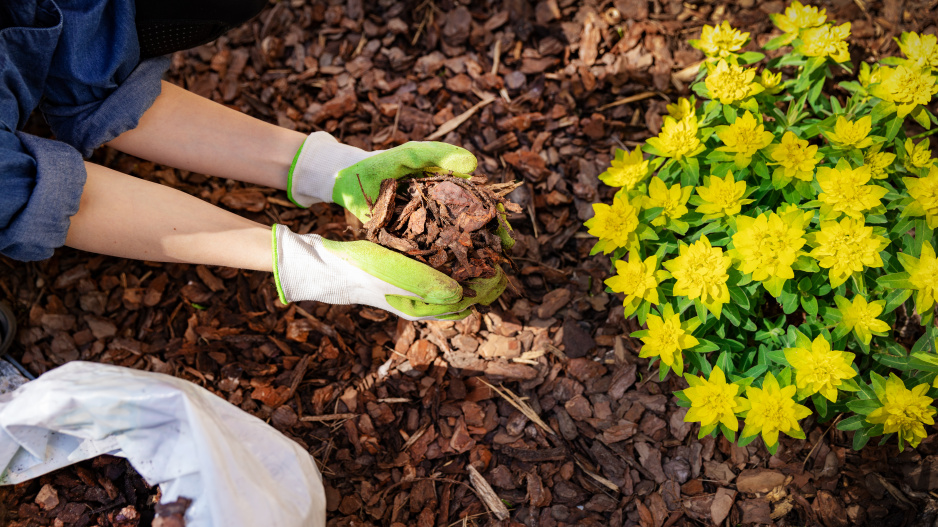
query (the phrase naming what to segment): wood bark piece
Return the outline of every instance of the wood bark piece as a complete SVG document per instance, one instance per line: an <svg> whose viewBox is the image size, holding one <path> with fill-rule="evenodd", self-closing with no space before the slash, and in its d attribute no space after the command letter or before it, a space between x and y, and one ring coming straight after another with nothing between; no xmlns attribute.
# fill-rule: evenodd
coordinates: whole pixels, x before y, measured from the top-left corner
<svg viewBox="0 0 938 527"><path fill-rule="evenodd" d="M499 520L507 520L509 517L509 512L506 506L494 491L488 482L482 476L474 466L468 464L467 469L469 474L470 482L485 505Z"/></svg>

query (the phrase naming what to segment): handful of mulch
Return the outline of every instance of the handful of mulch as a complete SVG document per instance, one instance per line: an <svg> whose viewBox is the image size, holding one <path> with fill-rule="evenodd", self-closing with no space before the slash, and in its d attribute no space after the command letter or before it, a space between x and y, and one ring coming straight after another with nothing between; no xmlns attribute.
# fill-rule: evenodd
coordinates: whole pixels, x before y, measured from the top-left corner
<svg viewBox="0 0 938 527"><path fill-rule="evenodd" d="M371 219L364 225L366 239L410 256L451 277L463 285L465 295L471 297L476 294L466 285L471 279L496 277L501 261L514 265L503 250L513 245L512 230L505 217L506 212L521 212L521 207L505 198L520 182L489 184L485 178L475 176L467 179L448 174L429 172L423 177L383 180L377 200L372 204Z"/></svg>

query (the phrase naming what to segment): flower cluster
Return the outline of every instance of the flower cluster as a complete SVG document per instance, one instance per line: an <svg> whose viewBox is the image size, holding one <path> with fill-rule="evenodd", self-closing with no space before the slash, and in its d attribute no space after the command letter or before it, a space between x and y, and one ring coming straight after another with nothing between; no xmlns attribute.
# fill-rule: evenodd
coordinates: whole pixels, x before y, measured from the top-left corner
<svg viewBox="0 0 938 527"><path fill-rule="evenodd" d="M689 387L675 394L688 409L685 420L700 424L700 434L721 433L741 446L759 437L773 453L781 435L804 438L799 421L814 412L822 421L846 413L838 428L854 432L854 447L860 449L872 436L897 434L900 447L919 444L933 422L932 390L938 391L938 327L934 323L938 293L938 160L934 159L929 136L938 131L938 118L927 108L938 92L938 38L904 32L897 41L904 57L859 67L858 82L842 82L838 93L826 93L834 69L852 69L848 47L851 25L829 22L826 11L796 1L771 19L783 34L767 42L765 49L792 48L772 61L750 49L750 36L725 22L705 27L691 44L706 55L691 97L669 102L660 133L635 150L618 150L599 179L610 187L611 205L597 203L586 227L597 240L592 252L611 256L614 274L605 280L607 291L622 295L625 314L646 327L631 334L643 342L639 355L657 367L662 380L672 371L685 377ZM897 313L916 314L924 329L913 346L896 338ZM910 118L927 131L909 138L903 125ZM782 76L782 66L799 70L794 76Z"/></svg>

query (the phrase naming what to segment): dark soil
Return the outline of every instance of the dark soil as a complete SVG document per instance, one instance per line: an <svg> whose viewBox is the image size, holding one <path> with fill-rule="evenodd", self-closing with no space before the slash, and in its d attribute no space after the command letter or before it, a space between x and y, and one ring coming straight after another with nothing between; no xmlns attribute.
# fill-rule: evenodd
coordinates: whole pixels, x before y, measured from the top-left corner
<svg viewBox="0 0 938 527"><path fill-rule="evenodd" d="M700 440L671 395L684 382L671 375L660 383L628 335L638 327L622 317L621 298L603 292L609 258L588 255L593 242L582 227L596 201L610 202L613 191L595 177L608 166L615 147L633 147L659 132L666 104L687 93L701 55L685 43L707 25L726 19L753 36L752 50L774 35L767 14L784 8L782 1L715 2L667 0L452 2L338 0L312 3L280 0L249 24L204 47L174 55L170 81L257 117L305 132L325 129L343 141L372 151L426 138L445 125L454 126L438 139L470 149L492 183L525 182L508 196L522 211L508 213L516 242L509 255L519 269L490 312L458 322L411 323L377 310L305 302L281 306L269 275L223 268L127 261L61 249L48 261L24 264L0 258L0 294L16 307L22 327L13 355L37 374L77 358L166 373L196 382L282 431L315 455L325 478L330 526L394 525L630 526L767 525L785 526L932 525L938 512L938 442L934 428L918 448L899 453L894 443L853 452L850 433L807 419L807 440L784 439L773 457L758 440L743 449L709 436ZM283 193L164 167L101 148L93 161L188 192L253 219L347 240L355 220L335 205L294 209ZM898 54L894 39L903 31L935 32L938 13L934 0L825 1L829 18L852 22L854 61ZM32 493L5 500L13 510L32 502ZM474 249L491 248L484 233Z"/></svg>

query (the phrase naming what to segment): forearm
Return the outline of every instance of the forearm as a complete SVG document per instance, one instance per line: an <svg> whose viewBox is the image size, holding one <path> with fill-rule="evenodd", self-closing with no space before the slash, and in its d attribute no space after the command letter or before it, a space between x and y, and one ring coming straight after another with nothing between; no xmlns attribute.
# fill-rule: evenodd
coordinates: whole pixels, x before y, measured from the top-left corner
<svg viewBox="0 0 938 527"><path fill-rule="evenodd" d="M96 253L141 260L217 265L263 271L273 270L270 228L224 210L180 191L123 174L95 164L86 163L88 177L81 200L79 212L72 218L66 241L69 247Z"/></svg>
<svg viewBox="0 0 938 527"><path fill-rule="evenodd" d="M123 152L158 163L195 172L247 182L279 189L286 189L288 171L294 157L306 138L304 134L267 123L194 94L164 81L161 94L150 108L141 118L138 126L114 139L108 145Z"/></svg>

